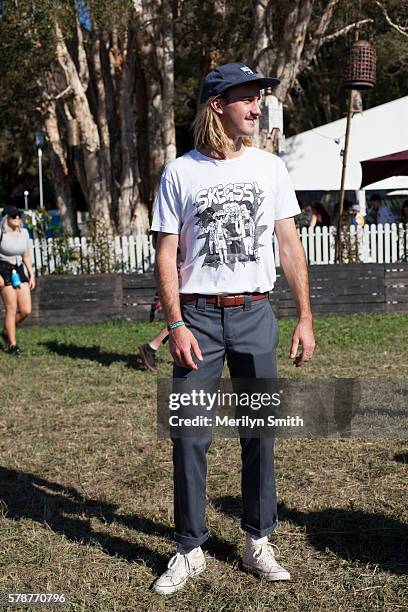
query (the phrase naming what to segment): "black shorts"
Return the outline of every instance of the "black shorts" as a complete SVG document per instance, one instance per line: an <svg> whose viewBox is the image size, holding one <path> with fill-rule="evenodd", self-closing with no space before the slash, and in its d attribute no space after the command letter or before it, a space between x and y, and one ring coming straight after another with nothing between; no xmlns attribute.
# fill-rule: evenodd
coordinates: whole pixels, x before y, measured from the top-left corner
<svg viewBox="0 0 408 612"><path fill-rule="evenodd" d="M11 277L13 269L17 271L20 277L21 283L28 283L29 281L28 277L27 277L24 265L22 263L18 266L9 263L5 261L0 261L0 274L2 277L6 286L12 285Z"/></svg>

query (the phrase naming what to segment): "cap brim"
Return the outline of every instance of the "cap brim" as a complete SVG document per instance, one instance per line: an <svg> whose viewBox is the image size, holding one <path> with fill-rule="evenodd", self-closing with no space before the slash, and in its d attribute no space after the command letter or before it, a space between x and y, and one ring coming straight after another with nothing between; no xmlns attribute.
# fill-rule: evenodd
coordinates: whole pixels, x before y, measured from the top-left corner
<svg viewBox="0 0 408 612"><path fill-rule="evenodd" d="M262 77L256 75L248 76L239 83L227 85L220 93L222 93L228 89L249 83L255 83L259 86L260 90L277 86L280 82L280 80L274 77Z"/></svg>
<svg viewBox="0 0 408 612"><path fill-rule="evenodd" d="M272 87L274 87L280 84L280 79L278 79L274 77L264 77L266 78L261 77L261 78L256 79L260 87L260 89L264 89Z"/></svg>
<svg viewBox="0 0 408 612"><path fill-rule="evenodd" d="M262 77L258 75L254 74L243 77L241 81L233 83L227 81L223 86L220 85L216 94L207 91L204 85L201 95L200 99L200 103L206 103L209 98L213 96L217 97L221 95L229 89L249 83L257 83L261 91L262 90L280 85L280 80L274 77Z"/></svg>

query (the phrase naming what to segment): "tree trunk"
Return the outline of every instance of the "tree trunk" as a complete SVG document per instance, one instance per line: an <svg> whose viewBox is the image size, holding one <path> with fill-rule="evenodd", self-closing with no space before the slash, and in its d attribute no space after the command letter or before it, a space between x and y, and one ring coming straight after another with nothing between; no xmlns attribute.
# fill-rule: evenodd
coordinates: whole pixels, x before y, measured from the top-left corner
<svg viewBox="0 0 408 612"><path fill-rule="evenodd" d="M136 135L134 115L133 90L135 75L135 36L132 29L127 34L123 52L124 53L118 100L119 108L121 165L120 192L118 204L118 230L120 234L145 233L148 229L149 221L147 207L142 201L139 189L139 174L136 144Z"/></svg>
<svg viewBox="0 0 408 612"><path fill-rule="evenodd" d="M41 116L41 120L43 128L47 136L49 147L48 146L49 157L52 175L54 179L53 184L56 197L56 204L61 216L61 221L64 232L75 236L78 232L76 216L71 194L71 188L69 178L69 171L66 159L66 151L61 136L58 121L56 96L56 86L54 81L50 72L46 72L38 82L43 92L39 109Z"/></svg>
<svg viewBox="0 0 408 612"><path fill-rule="evenodd" d="M91 112L88 101L74 62L66 46L60 27L56 23L56 56L57 64L70 90L70 107L72 111L72 116L78 121L81 137L81 149L87 185L87 197L90 214L104 223L107 232L111 233L113 228L110 213L110 181L106 174L98 129Z"/></svg>
<svg viewBox="0 0 408 612"><path fill-rule="evenodd" d="M174 110L174 35L173 8L171 0L162 0L161 20L162 28L162 52L160 66L160 70L162 78L162 99L163 119L161 128L164 151L164 163L166 164L175 159L176 155L176 140Z"/></svg>
<svg viewBox="0 0 408 612"><path fill-rule="evenodd" d="M273 59L271 48L273 43L272 32L272 23L271 19L272 3L268 0L255 0L253 14L253 34L250 54L251 60L250 67L259 73L265 76L270 76ZM253 138L253 144L259 148L272 152L277 151L277 138L272 138L273 129L269 124L269 118L270 116L269 107L272 103L272 97L269 89L263 97L260 107L262 112L262 116L256 125L256 129Z"/></svg>
<svg viewBox="0 0 408 612"><path fill-rule="evenodd" d="M283 36L280 43L280 46L274 66L275 75L282 81L276 90L277 97L283 102L286 98L295 81L298 74L301 56L304 47L306 35L312 14L313 4L313 0L296 0L293 10L289 13L282 28ZM286 35L290 32L290 36Z"/></svg>
<svg viewBox="0 0 408 612"><path fill-rule="evenodd" d="M94 28L92 46L92 57L93 77L96 93L96 107L94 113L97 119L98 132L100 137L100 154L101 164L106 183L110 193L111 199L111 209L116 210L114 195L116 191L112 175L110 134L108 120L107 104L104 77L101 60L101 36L96 26Z"/></svg>
<svg viewBox="0 0 408 612"><path fill-rule="evenodd" d="M270 15L271 9L271 4L270 0L255 0L253 12L253 31L250 55L250 67L257 72L261 73L265 76L269 76L272 65L272 54L271 50L273 41Z"/></svg>
<svg viewBox="0 0 408 612"><path fill-rule="evenodd" d="M174 57L173 8L170 0L152 0L144 2L140 0L134 0L136 23L136 31L137 51L143 75L141 94L146 97L143 104L147 123L147 149L149 158L148 171L149 180L145 190L148 207L152 207L155 194L157 190L163 166L174 159L176 155L174 113ZM138 103L138 110L143 112L142 104Z"/></svg>
<svg viewBox="0 0 408 612"><path fill-rule="evenodd" d="M62 225L65 232L71 235L76 235L78 231L77 223L71 195L71 188L69 182L69 171L66 162L66 157L59 131L55 100L50 100L43 114L43 125L50 145L49 150L49 155L52 175L54 179L53 184L56 196L57 207L60 213Z"/></svg>

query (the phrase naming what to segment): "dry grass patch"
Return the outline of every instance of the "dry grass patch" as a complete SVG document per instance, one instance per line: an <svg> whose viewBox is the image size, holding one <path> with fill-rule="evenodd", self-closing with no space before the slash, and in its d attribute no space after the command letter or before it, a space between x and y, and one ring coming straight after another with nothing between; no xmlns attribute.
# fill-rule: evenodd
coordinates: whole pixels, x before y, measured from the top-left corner
<svg viewBox="0 0 408 612"><path fill-rule="evenodd" d="M406 610L407 532L406 484L408 443L402 440L279 440L277 444L277 482L280 504L280 522L274 540L281 550L281 561L294 575L291 583L270 585L242 572L238 565L244 541L238 522L241 511L239 441L216 439L209 453L208 498L208 522L212 537L206 545L209 569L190 583L192 587L165 599L151 593L149 587L172 553L172 471L170 442L155 440L155 376L137 369L135 349L160 327L117 322L100 325L21 330L21 343L25 353L17 362L0 353L0 450L1 454L0 551L0 591L67 591L71 597L70 610L100 612L196 610L201 612L286 610L351 612L355 610ZM287 360L292 321L281 321L280 373L292 377L360 376L379 377L407 377L408 361L402 357L408 330L407 318L401 315L379 316L329 317L317 319L318 358L307 370L297 371ZM166 347L159 352L159 376L169 376L172 369Z"/></svg>

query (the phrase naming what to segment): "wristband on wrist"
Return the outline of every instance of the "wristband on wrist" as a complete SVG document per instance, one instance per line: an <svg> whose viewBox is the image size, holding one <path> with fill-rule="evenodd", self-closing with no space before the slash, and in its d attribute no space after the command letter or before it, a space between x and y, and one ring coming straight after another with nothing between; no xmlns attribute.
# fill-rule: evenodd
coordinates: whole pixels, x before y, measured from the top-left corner
<svg viewBox="0 0 408 612"><path fill-rule="evenodd" d="M185 325L184 321L178 321L170 323L167 326L167 330L170 331L177 328Z"/></svg>

